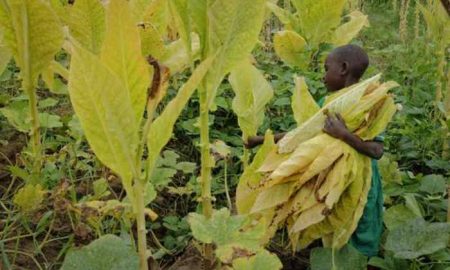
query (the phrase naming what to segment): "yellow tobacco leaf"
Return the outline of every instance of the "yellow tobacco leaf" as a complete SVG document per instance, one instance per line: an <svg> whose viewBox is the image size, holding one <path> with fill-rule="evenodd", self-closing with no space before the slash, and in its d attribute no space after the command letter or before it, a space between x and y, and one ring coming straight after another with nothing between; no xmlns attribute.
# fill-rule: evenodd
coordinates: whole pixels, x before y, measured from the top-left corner
<svg viewBox="0 0 450 270"><path fill-rule="evenodd" d="M292 98L292 108L294 116L298 127L305 122L313 115L321 109L319 107L310 93L306 84L304 77L299 77L295 76L294 79L295 83L295 87Z"/></svg>

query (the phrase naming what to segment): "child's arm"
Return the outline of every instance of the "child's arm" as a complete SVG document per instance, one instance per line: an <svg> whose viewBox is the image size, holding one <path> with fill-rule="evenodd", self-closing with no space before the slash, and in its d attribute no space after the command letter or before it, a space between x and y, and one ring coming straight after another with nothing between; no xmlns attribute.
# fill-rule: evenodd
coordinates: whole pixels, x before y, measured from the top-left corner
<svg viewBox="0 0 450 270"><path fill-rule="evenodd" d="M263 143L264 141L264 136L250 136L244 144L247 149L250 149L255 147ZM282 132L284 133L279 133L274 135L274 140L276 144L281 138L282 138L285 136L286 132Z"/></svg>
<svg viewBox="0 0 450 270"><path fill-rule="evenodd" d="M359 152L374 159L380 159L383 155L383 143L374 141L364 141L356 135L350 132L346 127L345 122L339 114L337 114L336 117L330 116L326 119L323 131L328 134L343 141L352 147Z"/></svg>

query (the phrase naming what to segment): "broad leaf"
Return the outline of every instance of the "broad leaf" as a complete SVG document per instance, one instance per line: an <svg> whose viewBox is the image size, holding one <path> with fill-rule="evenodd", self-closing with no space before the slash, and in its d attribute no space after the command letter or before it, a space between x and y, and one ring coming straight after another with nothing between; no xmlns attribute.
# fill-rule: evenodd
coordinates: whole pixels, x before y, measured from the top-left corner
<svg viewBox="0 0 450 270"><path fill-rule="evenodd" d="M265 135L264 143L258 151L255 156L251 164L245 169L244 173L240 177L236 192L236 204L237 210L239 214L246 214L250 213L250 211L257 197L260 192L260 190L256 188L259 184L259 183L263 178L262 174L258 173L257 170L263 163L269 153L274 150L275 146L273 135L269 129Z"/></svg>
<svg viewBox="0 0 450 270"><path fill-rule="evenodd" d="M12 56L11 52L3 40L3 34L0 28L0 73L1 75L9 62L11 60Z"/></svg>
<svg viewBox="0 0 450 270"><path fill-rule="evenodd" d="M179 115L205 75L209 68L210 68L214 58L212 57L202 62L196 69L188 80L181 88L176 96L170 101L161 114L152 124L147 139L147 143L149 151L149 160L150 168L153 168L155 162L160 152L172 136L173 127Z"/></svg>
<svg viewBox="0 0 450 270"><path fill-rule="evenodd" d="M2 26L4 31L4 41L11 51L17 64L20 68L24 87L27 91L34 87L37 83L38 76L51 61L62 45L63 39L63 35L62 28L56 15L47 3L42 0L7 0L5 5L0 5L0 26Z"/></svg>
<svg viewBox="0 0 450 270"><path fill-rule="evenodd" d="M346 0L294 0L293 3L297 10L298 22L300 26L299 32L311 46L316 47L327 39L331 30L335 28L339 25Z"/></svg>
<svg viewBox="0 0 450 270"><path fill-rule="evenodd" d="M105 33L105 11L102 3L98 0L77 0L71 9L67 20L71 36L86 48L96 54L100 52Z"/></svg>
<svg viewBox="0 0 450 270"><path fill-rule="evenodd" d="M232 105L234 111L238 117L238 122L243 134L244 140L250 136L255 136L258 128L262 123L264 119L264 113L266 104L269 102L273 95L273 91L271 86L264 77L262 73L247 60L245 60L237 65L230 74L229 80L235 94Z"/></svg>
<svg viewBox="0 0 450 270"><path fill-rule="evenodd" d="M332 269L339 270L363 270L367 269L367 258L350 245L347 245L340 250L334 250L334 257L332 254L332 248L314 248L311 253L311 270L328 270Z"/></svg>
<svg viewBox="0 0 450 270"><path fill-rule="evenodd" d="M282 264L277 256L265 250L263 250L250 257L246 257L235 259L233 262L233 269L236 270L275 270L282 269Z"/></svg>
<svg viewBox="0 0 450 270"><path fill-rule="evenodd" d="M445 178L441 175L440 175L430 174L432 175L427 175L422 178L421 181L420 191L422 191L434 195L432 194L444 193L446 188L446 182Z"/></svg>
<svg viewBox="0 0 450 270"><path fill-rule="evenodd" d="M398 204L400 205L395 205L386 210L383 217L384 218L384 222L386 226L389 230L392 230L399 226L404 224L409 221L413 219L416 219L417 217L411 210L404 205L402 204Z"/></svg>
<svg viewBox="0 0 450 270"><path fill-rule="evenodd" d="M200 55L199 54L200 47L198 35L192 32L191 42L192 40L191 49L191 55L189 55L185 45L183 44L183 40L180 39L172 42L164 47L163 53L159 58L160 62L166 67L169 68L170 74L174 74L180 72L184 70L192 64L191 60L198 60Z"/></svg>
<svg viewBox="0 0 450 270"><path fill-rule="evenodd" d="M213 64L214 68L209 71L206 78L206 90L208 93L208 103L210 107L214 99L217 88L226 74L232 70L234 66L246 58L253 49L257 41L263 23L265 10L265 0L230 0L226 1L214 1L208 8L208 44L207 42L208 55L218 54Z"/></svg>
<svg viewBox="0 0 450 270"><path fill-rule="evenodd" d="M141 46L139 34L129 9L128 3L124 0L111 0L107 9L107 30L104 45L102 49L101 56L102 62L121 80L124 87L125 95L128 95L135 115L136 122L139 123L142 118L145 107L147 93L147 89L150 84L149 73L149 69L145 60L141 53Z"/></svg>
<svg viewBox="0 0 450 270"><path fill-rule="evenodd" d="M190 63L192 62L191 51L192 53L191 46L191 27L189 14L188 10L189 0L169 0L169 7L172 14L173 19L178 32L184 44L188 57Z"/></svg>
<svg viewBox="0 0 450 270"><path fill-rule="evenodd" d="M68 251L61 269L64 270L77 270L82 269L91 270L119 270L126 269L135 270L139 269L139 259L137 254L131 244L126 242L122 239L114 235L105 235L92 242L88 245L79 249L73 249Z"/></svg>
<svg viewBox="0 0 450 270"><path fill-rule="evenodd" d="M410 221L406 224L398 227L389 233L385 247L388 250L393 251L396 258L413 259L420 256L430 254L446 247L449 239L450 231L450 224L446 223L426 223L423 219L419 218Z"/></svg>
<svg viewBox="0 0 450 270"><path fill-rule="evenodd" d="M230 216L229 209L223 208L213 213L212 217L208 220L205 216L195 213L190 213L188 219L193 235L196 239L205 243L213 243L217 246L216 255L224 262L231 260L235 249L245 249L252 253L261 249L259 242L264 233L264 224L260 223L253 227L249 225L249 219L245 216Z"/></svg>
<svg viewBox="0 0 450 270"><path fill-rule="evenodd" d="M336 46L340 46L344 45L348 43L355 37L356 37L363 27L368 27L369 25L368 16L356 10L349 14L348 16L350 19L349 21L339 26L334 32L330 42Z"/></svg>
<svg viewBox="0 0 450 270"><path fill-rule="evenodd" d="M88 141L98 158L107 166L120 175L125 183L129 183L132 174L136 172L134 166L136 152L138 141L138 124L133 111L130 95L126 90L125 86L122 80L118 79L96 56L79 46L74 46L70 72L69 91L71 100L75 111L80 121Z"/></svg>
<svg viewBox="0 0 450 270"><path fill-rule="evenodd" d="M303 67L307 66L309 57L305 53L306 48L307 44L303 37L297 33L289 30L279 31L280 32L275 33L274 38L274 46L276 54L285 62L289 65L294 66Z"/></svg>
<svg viewBox="0 0 450 270"><path fill-rule="evenodd" d="M313 115L321 109L319 107L310 93L306 84L304 77L294 77L295 84L295 88L293 92L292 101L292 108L294 116L298 127L305 122Z"/></svg>

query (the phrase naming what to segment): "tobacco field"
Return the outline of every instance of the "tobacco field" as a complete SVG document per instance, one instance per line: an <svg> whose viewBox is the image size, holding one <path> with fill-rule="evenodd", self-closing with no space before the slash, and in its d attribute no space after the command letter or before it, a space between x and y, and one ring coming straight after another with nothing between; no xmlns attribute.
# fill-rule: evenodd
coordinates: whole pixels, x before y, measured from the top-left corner
<svg viewBox="0 0 450 270"><path fill-rule="evenodd" d="M388 270L450 270L450 0L0 0L0 269L127 270L195 270L199 269L270 270L284 269L341 270L383 269ZM370 197L374 161L323 129L331 113L344 120L348 131L365 141L371 141L383 135L384 152L378 162L383 192L382 229L378 255L367 257L349 243ZM358 45L368 53L370 64L360 81L332 94L328 92L323 80L327 56L336 48L348 44ZM261 145L249 148L249 141L260 135ZM288 132L280 141L277 133Z"/></svg>

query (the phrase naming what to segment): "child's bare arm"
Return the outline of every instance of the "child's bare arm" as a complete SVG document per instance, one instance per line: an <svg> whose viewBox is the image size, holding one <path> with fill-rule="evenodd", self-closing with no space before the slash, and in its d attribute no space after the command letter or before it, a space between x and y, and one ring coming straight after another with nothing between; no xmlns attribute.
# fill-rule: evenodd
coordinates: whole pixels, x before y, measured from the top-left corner
<svg viewBox="0 0 450 270"><path fill-rule="evenodd" d="M263 143L264 141L264 136L250 136L244 144L247 149L250 149L255 147ZM284 133L279 133L274 135L274 140L276 144L281 138L282 138L285 136L286 132L282 132Z"/></svg>
<svg viewBox="0 0 450 270"><path fill-rule="evenodd" d="M383 155L383 143L374 141L364 141L356 135L350 132L347 128L344 121L341 116L337 113L336 117L330 116L326 119L323 131L328 134L345 142L359 152L374 159L380 159Z"/></svg>

